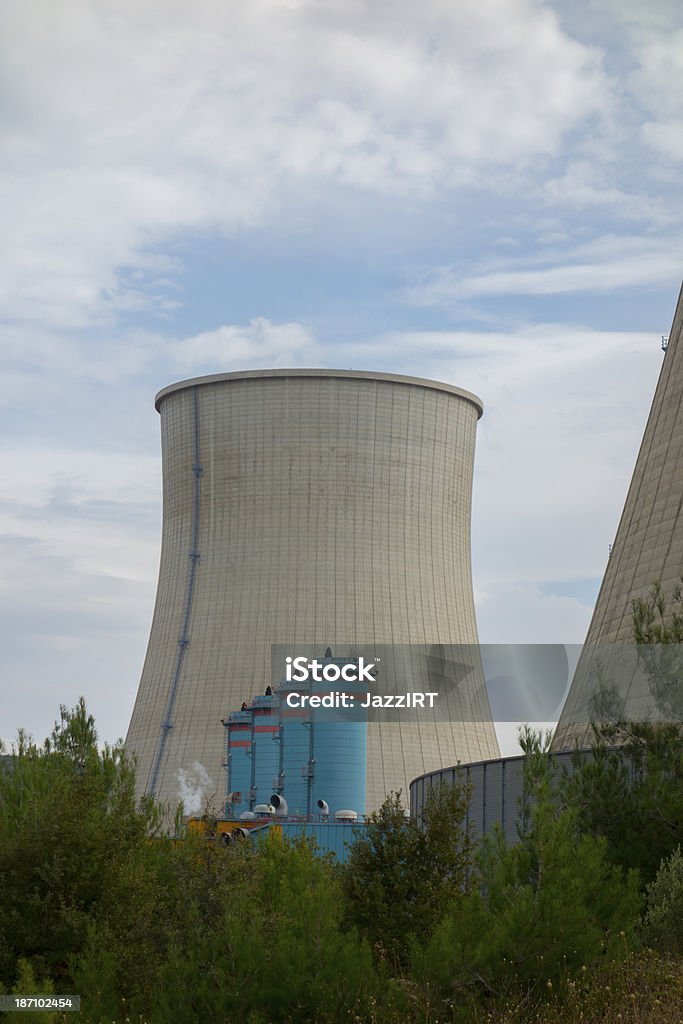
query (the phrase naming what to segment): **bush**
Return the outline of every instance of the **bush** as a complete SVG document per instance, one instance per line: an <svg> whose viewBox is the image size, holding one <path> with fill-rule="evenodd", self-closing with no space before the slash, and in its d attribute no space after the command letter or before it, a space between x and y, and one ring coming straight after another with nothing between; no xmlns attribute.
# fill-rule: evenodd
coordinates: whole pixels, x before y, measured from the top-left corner
<svg viewBox="0 0 683 1024"><path fill-rule="evenodd" d="M559 999L554 989L547 989L543 997L532 1009L524 998L490 999L473 1006L467 1018L467 1024L535 1024L680 1024L683 1001L683 963L649 949L607 960L591 970L583 969L574 980L568 982Z"/></svg>
<svg viewBox="0 0 683 1024"><path fill-rule="evenodd" d="M614 864L639 870L643 885L653 881L662 859L669 856L683 841L683 732L678 724L621 723L611 726L596 728L591 760L586 761L576 754L573 775L564 779L562 799L577 810L580 828L588 834L605 837L609 845L609 856Z"/></svg>
<svg viewBox="0 0 683 1024"><path fill-rule="evenodd" d="M644 939L657 950L683 956L683 855L679 846L670 857L662 863L655 879L647 888L647 905L644 923Z"/></svg>
<svg viewBox="0 0 683 1024"><path fill-rule="evenodd" d="M502 833L484 843L479 861L477 883L464 896L452 902L426 949L414 948L415 973L442 998L454 1004L487 995L502 998L514 993L529 999L550 988L563 988L569 979L584 966L598 962L610 949L626 951L628 938L635 932L641 903L636 872L627 874L609 862L606 839L580 835L575 810L558 807L552 795L548 755L539 748L527 750L526 775L530 823L517 845L507 848Z"/></svg>
<svg viewBox="0 0 683 1024"><path fill-rule="evenodd" d="M360 929L381 956L388 955L396 964L405 964L412 935L423 941L438 923L446 906L464 890L471 868L471 839L464 825L470 793L467 785L441 785L433 789L426 800L421 823L406 818L399 793L390 795L379 810L369 816L367 825L354 844L342 873L343 890L346 901L346 924Z"/></svg>
<svg viewBox="0 0 683 1024"><path fill-rule="evenodd" d="M147 836L155 815L151 807L136 807L134 769L121 746L98 748L94 723L82 700L71 712L64 708L50 739L39 747L20 733L8 770L0 772L0 876L2 883L0 922L0 981L8 988L15 982L20 959L29 961L38 976L52 979L59 990L69 991L69 959L82 951L91 921L103 917L121 918L124 910L120 880L125 863L143 864L149 847ZM143 881L129 902L130 920L138 913L138 901L145 886Z"/></svg>
<svg viewBox="0 0 683 1024"><path fill-rule="evenodd" d="M158 997L149 1009L150 1024L203 1024L207 1021L247 1021L276 1023L294 1021L328 1022L371 1019L377 1005L391 998L392 983L380 980L368 945L354 932L341 930L342 898L334 870L305 842L290 844L273 834L257 847L223 849L208 846L189 871L188 897L180 913L169 954L158 978ZM190 845L180 855L187 858Z"/></svg>
<svg viewBox="0 0 683 1024"><path fill-rule="evenodd" d="M625 878L620 870L608 864L605 841L586 837L576 838L575 822L567 812L551 819L547 808L541 808L535 834L527 844L508 849L501 838L487 844L480 863L481 887L450 908L423 955L417 953L417 973L436 986L446 999L474 991L500 995L538 992L549 986L561 986L584 965L596 963L609 950L634 931L640 907L636 876Z"/></svg>

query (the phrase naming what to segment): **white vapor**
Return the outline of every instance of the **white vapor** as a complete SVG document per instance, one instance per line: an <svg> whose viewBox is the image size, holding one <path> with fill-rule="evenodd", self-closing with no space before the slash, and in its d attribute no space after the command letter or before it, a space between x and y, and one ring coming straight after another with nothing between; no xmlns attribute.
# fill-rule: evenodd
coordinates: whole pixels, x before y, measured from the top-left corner
<svg viewBox="0 0 683 1024"><path fill-rule="evenodd" d="M183 804L184 812L187 816L197 814L205 808L207 801L211 801L216 791L213 781L201 763L195 761L190 770L180 768L177 773L178 789L178 795Z"/></svg>

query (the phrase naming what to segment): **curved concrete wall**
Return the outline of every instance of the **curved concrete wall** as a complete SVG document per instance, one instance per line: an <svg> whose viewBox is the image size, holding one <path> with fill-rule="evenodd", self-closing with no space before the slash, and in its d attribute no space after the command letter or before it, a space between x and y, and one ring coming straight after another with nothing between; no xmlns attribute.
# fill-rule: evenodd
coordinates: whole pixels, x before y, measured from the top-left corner
<svg viewBox="0 0 683 1024"><path fill-rule="evenodd" d="M579 663L553 741L553 750L564 750L590 742L589 719L595 716L595 699L599 685L613 687L618 695L620 717L636 720L652 718L652 698L646 676L640 669L633 644L633 600L645 597L653 583L660 582L665 594L670 595L683 573L683 341L683 289L680 295L662 368L625 504Z"/></svg>
<svg viewBox="0 0 683 1024"><path fill-rule="evenodd" d="M149 645L126 745L137 754L139 789L175 801L178 796L177 772L199 760L215 782L220 804L224 795L222 717L270 683L272 644L328 644L337 649L365 644L460 644L477 642L470 566L470 514L475 432L482 405L475 396L448 385L409 377L333 370L272 370L218 375L172 385L157 396L162 432L163 484L163 534L158 589ZM497 756L498 750L484 687L472 683L476 707L468 709L468 722L373 723L368 730L367 808L377 807L389 789L407 788L411 777L448 762Z"/></svg>
<svg viewBox="0 0 683 1024"><path fill-rule="evenodd" d="M460 785L470 787L471 794L463 824L474 839L493 834L501 829L507 845L514 845L527 830L529 822L525 820L525 806L529 803L525 788L524 772L525 756L519 755L470 764L456 765L425 774L413 780L410 785L410 814L419 821L426 801L431 790L442 785ZM592 749L577 752L558 752L550 756L550 777L553 782L559 781L565 774L571 776L576 770L575 756L581 762L593 759Z"/></svg>

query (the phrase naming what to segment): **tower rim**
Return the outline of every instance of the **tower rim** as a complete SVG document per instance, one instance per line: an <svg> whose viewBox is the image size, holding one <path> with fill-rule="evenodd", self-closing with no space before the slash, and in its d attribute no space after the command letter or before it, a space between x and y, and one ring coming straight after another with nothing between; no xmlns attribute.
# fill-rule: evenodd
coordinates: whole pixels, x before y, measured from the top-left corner
<svg viewBox="0 0 683 1024"><path fill-rule="evenodd" d="M376 371L334 369L330 368L280 368L278 369L254 369L210 374L187 379L165 386L156 394L154 402L156 410L160 413L161 405L166 398L175 393L189 388L218 383L245 380L286 379L336 379L351 380L355 379L411 385L452 394L469 402L475 406L478 420L482 417L484 408L483 402L476 394L460 387L428 378Z"/></svg>

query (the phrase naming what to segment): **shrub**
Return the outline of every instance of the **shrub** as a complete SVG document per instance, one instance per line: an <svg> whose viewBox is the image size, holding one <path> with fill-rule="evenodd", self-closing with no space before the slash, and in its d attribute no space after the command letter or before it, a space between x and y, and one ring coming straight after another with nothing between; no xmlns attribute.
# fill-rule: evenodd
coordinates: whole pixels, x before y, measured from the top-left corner
<svg viewBox="0 0 683 1024"><path fill-rule="evenodd" d="M662 863L655 879L647 888L647 904L644 922L644 936L647 942L657 950L678 955L683 954L683 854L679 846L670 857Z"/></svg>
<svg viewBox="0 0 683 1024"><path fill-rule="evenodd" d="M342 873L343 890L346 901L346 923L358 927L380 954L386 955L399 965L407 961L411 935L423 940L431 933L449 902L464 890L471 870L471 839L464 825L470 793L467 786L442 784L431 791L425 803L421 823L406 818L399 793L390 795L379 810L369 816L367 825L354 844Z"/></svg>
<svg viewBox="0 0 683 1024"><path fill-rule="evenodd" d="M516 846L506 847L502 831L484 843L478 866L478 882L464 897L453 901L425 950L413 949L417 975L452 1004L485 994L502 998L513 993L529 999L549 987L561 987L582 967L599 961L610 949L626 951L628 938L635 932L641 903L636 872L627 874L609 862L606 839L580 835L575 809L559 807L553 796L548 754L537 745L526 748L525 777L528 800L529 825Z"/></svg>

